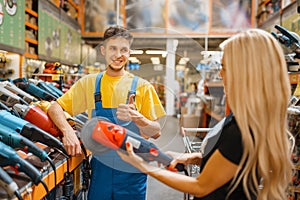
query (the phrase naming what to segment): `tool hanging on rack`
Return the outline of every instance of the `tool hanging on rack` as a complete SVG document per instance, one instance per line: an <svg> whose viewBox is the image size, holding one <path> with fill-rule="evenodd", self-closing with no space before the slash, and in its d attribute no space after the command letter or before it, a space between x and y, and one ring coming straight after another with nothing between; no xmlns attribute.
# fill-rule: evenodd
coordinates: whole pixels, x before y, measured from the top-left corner
<svg viewBox="0 0 300 200"><path fill-rule="evenodd" d="M288 68L288 71L292 71L295 72L299 70L299 64L297 60L295 59L300 59L300 38L298 34L294 32L289 31L285 28L281 26L277 25L275 25L274 28L279 31L279 33L271 32L271 33L284 47L288 48L289 51L291 51L291 53L287 53L286 56L286 60Z"/></svg>

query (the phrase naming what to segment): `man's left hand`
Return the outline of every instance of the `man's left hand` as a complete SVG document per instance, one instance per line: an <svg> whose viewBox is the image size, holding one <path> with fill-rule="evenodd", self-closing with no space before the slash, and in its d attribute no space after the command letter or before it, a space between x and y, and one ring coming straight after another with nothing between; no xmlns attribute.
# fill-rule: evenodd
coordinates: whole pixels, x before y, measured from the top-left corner
<svg viewBox="0 0 300 200"><path fill-rule="evenodd" d="M136 108L134 104L134 99L135 95L133 94L129 96L129 99L128 104L119 104L116 114L118 119L125 121L131 121L133 117L135 117L137 114Z"/></svg>

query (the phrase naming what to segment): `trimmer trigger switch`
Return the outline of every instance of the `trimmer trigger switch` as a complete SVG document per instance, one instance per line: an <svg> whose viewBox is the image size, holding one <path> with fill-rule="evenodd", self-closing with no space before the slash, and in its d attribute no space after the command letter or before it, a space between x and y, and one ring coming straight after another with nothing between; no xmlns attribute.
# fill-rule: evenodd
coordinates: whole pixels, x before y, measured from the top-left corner
<svg viewBox="0 0 300 200"><path fill-rule="evenodd" d="M149 152L150 152L150 154L156 157L159 155L159 151L157 149L153 148L151 148Z"/></svg>

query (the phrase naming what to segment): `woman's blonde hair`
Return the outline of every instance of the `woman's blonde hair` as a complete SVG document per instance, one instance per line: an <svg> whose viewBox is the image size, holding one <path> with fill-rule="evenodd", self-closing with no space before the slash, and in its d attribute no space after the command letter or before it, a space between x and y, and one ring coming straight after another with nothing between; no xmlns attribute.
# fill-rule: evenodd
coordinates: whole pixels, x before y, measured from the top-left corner
<svg viewBox="0 0 300 200"><path fill-rule="evenodd" d="M272 35L265 31L257 29L251 29L236 35L227 40L220 45L224 52L223 60L227 91L227 100L241 131L244 148L243 156L233 183L233 190L241 182L249 200L250 194L254 193L258 195L258 199L268 200L283 199L287 198L286 190L291 179L291 175L293 166L291 160L288 137L286 132L287 126L287 107L291 92L287 69L283 51L278 41ZM261 179L263 187L259 189Z"/></svg>

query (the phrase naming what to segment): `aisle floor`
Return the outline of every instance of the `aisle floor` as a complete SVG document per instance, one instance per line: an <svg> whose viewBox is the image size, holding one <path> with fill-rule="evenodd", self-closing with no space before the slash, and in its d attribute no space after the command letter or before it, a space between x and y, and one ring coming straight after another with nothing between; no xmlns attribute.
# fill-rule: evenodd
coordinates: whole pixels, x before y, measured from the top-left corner
<svg viewBox="0 0 300 200"><path fill-rule="evenodd" d="M170 150L180 152L184 152L184 145L182 137L179 132L180 128L179 124L179 120L176 118L169 116L164 120L165 124L162 128L162 134L158 139L153 141L162 151L166 151ZM149 176L148 179L147 200L183 200L184 198L184 194L169 187Z"/></svg>

